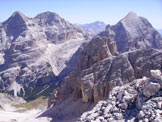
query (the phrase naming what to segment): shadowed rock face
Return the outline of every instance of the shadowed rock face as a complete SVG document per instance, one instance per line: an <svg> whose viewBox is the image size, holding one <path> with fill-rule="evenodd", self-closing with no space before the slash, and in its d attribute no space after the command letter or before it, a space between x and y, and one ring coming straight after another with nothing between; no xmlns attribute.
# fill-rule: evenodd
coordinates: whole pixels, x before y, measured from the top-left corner
<svg viewBox="0 0 162 122"><path fill-rule="evenodd" d="M138 87L141 91L141 86L144 83L143 80L139 80L141 84L136 83L136 79L140 79L144 76L149 77L154 77L150 72L150 70L161 69L162 63L162 51L150 48L151 49L142 49L125 53L118 54L115 43L112 39L104 37L98 37L98 36L93 39L88 44L84 44L80 49L80 53L77 65L75 70L67 77L63 80L59 87L54 90L49 99L49 105L50 109L43 114L50 116L58 116L65 115L66 111L59 114L57 108L60 108L62 106L67 106L66 101L70 101L72 104L76 102L81 100L80 107L78 110L80 113L77 117L83 113L79 121L88 121L100 119L100 114L100 111L105 112L105 116L101 119L105 120L109 120L107 116L113 119L115 115L111 114L113 113L117 114L117 120L125 120L130 119L129 115L137 119L141 120L146 117L149 113L146 112L145 115L138 114L140 117L135 117L138 113L140 111L144 112L146 106L150 106L152 103L145 102L150 99L149 97L161 92L159 84L153 83L155 81L148 81L142 88L142 93L145 97L141 96L138 97ZM123 103L111 100L111 93L117 92L117 94L124 92L126 90L131 94L125 94L125 100ZM89 112L84 112L90 110L89 108L82 110L86 106L82 103L94 105L93 103L98 104ZM139 108L139 110L135 109L134 108L136 100ZM123 110L126 114L120 112L114 113L119 110L120 107L122 112ZM98 101L109 99L111 101L102 102ZM122 91L118 90L112 90L117 88L115 87L123 89ZM104 107L110 107L111 111L108 110ZM113 104L118 107L109 105L110 102ZM158 120L159 113L155 116ZM122 101L122 95L119 95L119 96ZM134 88L129 89L129 85ZM156 98L157 102L161 99ZM121 103L119 108L118 106L118 103ZM74 112L76 110L72 109L70 110ZM149 98L145 99L146 95ZM157 72L153 75L156 76ZM110 47L109 44L113 44ZM153 108L154 111L157 108ZM94 110L96 111L94 115ZM69 113L71 115L69 110L68 114ZM130 101L134 101L133 103ZM91 116L89 119L89 115Z"/></svg>
<svg viewBox="0 0 162 122"><path fill-rule="evenodd" d="M78 66L79 70L81 70L85 69L90 68L90 66L104 59L113 56L111 55L115 55L117 54L117 50L116 43L112 40L111 39L97 36L95 38L91 40L91 42L86 45L83 50L82 52L81 50L80 58Z"/></svg>
<svg viewBox="0 0 162 122"><path fill-rule="evenodd" d="M56 83L56 78L65 67L72 56L77 50L81 44L89 39L89 35L80 28L73 25L66 21L57 14L52 12L46 12L39 14L33 18L29 18L24 15L20 12L14 12L12 16L0 25L0 53L1 51L0 57L3 61L0 62L0 88L4 90L9 90L14 88L10 88L10 85L14 86L14 85L19 86L26 89L31 92L35 87L52 85ZM70 69L65 73L67 74L73 69ZM14 89L16 91L16 86Z"/></svg>
<svg viewBox="0 0 162 122"><path fill-rule="evenodd" d="M24 31L27 30L27 26L28 26L27 24L30 19L25 16L20 12L16 11L18 12L13 13L11 17L9 19L2 23L4 28L5 28L5 29L7 36L13 36L13 39L16 39L19 34Z"/></svg>
<svg viewBox="0 0 162 122"><path fill-rule="evenodd" d="M100 34L100 36L105 36L111 38L115 41L116 41L117 47L119 52L124 52L137 49L150 48L161 49L162 47L162 38L161 36L152 26L146 19L142 17L138 17L135 13L131 12L127 15L127 16L120 20L116 25L110 26L109 25L107 26L105 31Z"/></svg>
<svg viewBox="0 0 162 122"><path fill-rule="evenodd" d="M82 98L83 103L84 102L88 102L97 103L98 101L106 99L108 96L110 91L116 86L120 86L128 83L135 79L140 78L144 76L150 76L150 70L153 69L160 69L162 64L162 53L160 50L150 49L143 49L126 53L120 54L118 54L116 47L115 42L110 39L111 38L99 37L95 37L92 41L84 46L83 47L81 52L80 53L80 57L78 61L77 68L65 79L63 81L59 88L55 90L53 94L49 100L49 106L53 104L55 104L53 105L59 104L70 96L73 96L74 99L77 99Z"/></svg>
<svg viewBox="0 0 162 122"><path fill-rule="evenodd" d="M107 111L104 107L109 106L109 102L102 103L97 104L96 109L94 107L95 113L92 109L92 112L83 114L80 120L84 122L89 121L94 121L105 120L103 121L109 120L105 114L105 118L100 118L103 111L111 117L110 121L117 117L118 120L125 120L130 119L129 114L134 117L138 114L139 110L135 109L134 108L136 100L138 99L137 103L140 110L144 109L143 107L143 103L150 99L149 97L159 93L161 94L159 83L157 84L153 81L147 80L147 83L140 79L140 85L135 84L136 80L141 78L145 76L149 78L154 76L149 72L152 70L161 69L162 65L162 60L161 41L160 42L161 37L155 36L157 37L155 40L153 33L155 32L151 25L144 18L138 17L134 13L130 13L118 23L118 26L108 26L106 30L95 37L88 43L81 46L80 49L79 56L76 68L72 73L63 80L59 87L54 90L49 99L49 107L54 106L50 109L56 110L49 113L54 117L58 111L57 108L60 108L60 106L66 106L65 102L69 100L69 97L71 103L82 100L83 103L97 103L102 100L106 100L110 98L114 88L122 88L129 84L132 89L127 88L122 90L123 91L129 90L128 91L130 94L123 93L127 97L128 94L128 99L126 98L124 102L122 99L123 95L119 95L120 101L112 101L119 98L113 98L110 102L115 105L115 107L110 105L111 111ZM138 47L132 44L132 48L130 45L131 39L136 39L136 36L143 36L143 40L140 40L141 45ZM140 89L142 86L142 90L138 95L138 87ZM113 29L113 27L116 31L120 31L117 35ZM139 96L139 100L137 97L142 93L145 97ZM124 53L118 53L117 49L121 52L126 52ZM120 94L120 89L114 92L118 92ZM141 35L139 34L145 34L148 36ZM80 108L85 107L83 104ZM142 83L146 83L144 87ZM112 113L118 114L114 116ZM153 41L149 38L154 38ZM121 106L121 113L116 111L120 111ZM87 117L91 114L90 118ZM144 31L142 33L138 31ZM123 104L120 104L121 100ZM99 109L102 111L96 111ZM120 119L121 116L124 119ZM144 98L147 96L147 99ZM143 30L144 24L145 26ZM155 82L157 82L156 78ZM141 119L137 117L137 119ZM118 103L120 106L119 108Z"/></svg>

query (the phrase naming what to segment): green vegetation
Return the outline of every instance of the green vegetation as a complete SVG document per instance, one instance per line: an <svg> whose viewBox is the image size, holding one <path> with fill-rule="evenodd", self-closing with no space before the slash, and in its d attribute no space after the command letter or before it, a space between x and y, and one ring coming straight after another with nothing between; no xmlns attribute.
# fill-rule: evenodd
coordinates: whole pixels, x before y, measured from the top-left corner
<svg viewBox="0 0 162 122"><path fill-rule="evenodd" d="M47 87L43 86L39 86L38 88L38 86L33 89L34 90L27 88L25 90L25 99L27 102L32 101L40 97L41 96L45 96L46 97L50 96L50 95L53 91L54 88L56 88L56 85L51 85L50 87L46 86Z"/></svg>
<svg viewBox="0 0 162 122"><path fill-rule="evenodd" d="M37 109L41 109L47 107L48 103L48 101L47 97L41 96L40 97L32 101L25 103L14 105L13 106L19 109L15 112L23 112L28 110Z"/></svg>

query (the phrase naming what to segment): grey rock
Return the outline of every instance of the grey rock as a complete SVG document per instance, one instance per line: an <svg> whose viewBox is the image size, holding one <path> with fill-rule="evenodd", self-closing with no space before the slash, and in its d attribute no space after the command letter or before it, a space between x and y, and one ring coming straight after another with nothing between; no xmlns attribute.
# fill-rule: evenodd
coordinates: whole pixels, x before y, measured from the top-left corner
<svg viewBox="0 0 162 122"><path fill-rule="evenodd" d="M11 84L15 84L24 88L25 91L30 91L29 94L37 87L45 87L56 84L56 77L61 73L60 79L66 76L74 67L70 68L64 72L64 68L68 65L72 66L68 63L70 59L73 60L75 63L76 59L74 58L72 59L71 58L78 49L82 43L88 41L89 35L81 28L74 25L66 21L57 14L52 12L45 12L37 15L36 17L32 18L27 17L22 13L18 11L14 13L9 18L0 25L0 59L2 59L0 62L0 88L3 90L8 90L13 88L9 88Z"/></svg>
<svg viewBox="0 0 162 122"><path fill-rule="evenodd" d="M92 23L86 24L81 25L85 30L86 31L91 34L94 35L98 34L103 31L105 30L106 26L107 25L103 22L97 21Z"/></svg>
<svg viewBox="0 0 162 122"><path fill-rule="evenodd" d="M0 93L0 103L3 108L5 104L15 104L26 103L26 102L23 98L15 96L10 95L6 93Z"/></svg>
<svg viewBox="0 0 162 122"><path fill-rule="evenodd" d="M116 41L117 47L119 52L124 52L139 49L147 48L151 48L162 49L162 38L160 34L152 26L148 21L148 20L142 17L138 17L135 13L131 12L127 14L127 16L122 19L116 24L112 26L107 26L105 31L100 34L100 36L105 36L111 38L115 41Z"/></svg>
<svg viewBox="0 0 162 122"><path fill-rule="evenodd" d="M149 82L151 83L147 84L143 90L143 94L147 97L150 97L154 95L158 92L160 88L160 84L156 83Z"/></svg>
<svg viewBox="0 0 162 122"><path fill-rule="evenodd" d="M150 69L151 70L155 68L160 70L161 66L162 58L162 53L160 50L150 49L145 49L122 54L115 56L116 54L107 55L107 51L110 51L103 48L102 49L104 50L97 50L100 52L96 53L93 52L96 52L95 48L87 48L89 47L95 46L96 41L103 43L97 38L98 39L94 40L86 46L83 48L86 48L85 50L83 49L83 50L80 54L80 58L78 62L77 69L69 76L62 82L61 86L57 89L58 91L58 97L61 98L58 103L57 98L55 98L56 103L50 103L49 106L53 104L60 103L65 100L69 96L74 95L74 99L77 99L82 98L83 102L94 102L96 103L101 100L105 100L108 96L110 91L116 86L121 86L130 82L135 79L145 76L151 77ZM125 102L129 102L130 100L133 96L125 95L127 96L126 101L122 101L124 106ZM143 100L139 100L138 107L142 106L139 104L143 104ZM93 56L97 57L95 61L93 60ZM104 52L103 58L99 57L102 56L102 52ZM131 92L135 91L130 89L130 93ZM146 81L142 81L147 83L147 79ZM107 39L110 41L112 40Z"/></svg>
<svg viewBox="0 0 162 122"><path fill-rule="evenodd" d="M110 93L108 99L105 101L101 101L97 103L95 107L91 110L87 112L83 113L78 122L90 121L96 121L101 117L104 119L101 121L133 121L131 122L138 121L147 121L160 122L162 118L161 117L161 112L162 112L161 108L162 102L161 102L162 97L157 95L154 95L150 98L146 98L139 94L142 94L142 90L145 89L145 85L143 84L147 83L145 82L152 83L159 79L154 79L154 81L151 80L151 78L141 78L143 79L138 79L133 81L133 82L127 84L119 87L118 86L113 89ZM141 108L138 108L136 102L140 99L144 100L143 101ZM159 88L157 92L161 92ZM123 97L122 98L122 99L119 98Z"/></svg>
<svg viewBox="0 0 162 122"><path fill-rule="evenodd" d="M84 44L80 49L77 65L74 71L68 76L64 79L58 88L56 88L49 99L49 107L53 106L52 108L62 105L67 99L72 97L74 101L82 99L82 102L89 103L99 103L92 110L86 113L83 113L83 115L80 119L80 121L100 121L100 116L103 120L101 121L137 121L139 117L135 117L139 114L138 113L149 99L156 97L161 97L161 84L160 78L158 78L149 71L159 69L160 71L162 64L162 53L160 49L162 44L161 37L146 19L139 17L135 13L130 13L116 25L112 26L107 26L106 30L95 37L88 43ZM146 97L143 93L145 86L152 83L159 84L160 87L154 93L152 97ZM148 116L142 121L146 121L145 119L149 120ZM105 99L107 101L100 102ZM120 52L126 52L121 54ZM148 90L152 90L149 87ZM147 77L149 78L142 78Z"/></svg>

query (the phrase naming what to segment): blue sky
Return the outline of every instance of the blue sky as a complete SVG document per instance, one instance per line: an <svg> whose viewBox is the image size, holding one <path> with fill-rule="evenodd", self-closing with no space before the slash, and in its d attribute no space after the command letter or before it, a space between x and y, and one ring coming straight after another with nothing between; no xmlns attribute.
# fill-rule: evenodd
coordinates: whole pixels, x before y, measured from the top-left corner
<svg viewBox="0 0 162 122"><path fill-rule="evenodd" d="M136 13L137 15L142 16L148 19L154 27L159 29L160 27L162 30L162 0L0 0L0 20L1 22L5 20L15 11L20 11L26 15L26 16L33 17L39 13L47 11L50 11L58 13L59 15L72 23L88 23L96 21L103 21L107 24L111 24L111 25L116 23L122 18L127 15L128 12L132 11Z"/></svg>

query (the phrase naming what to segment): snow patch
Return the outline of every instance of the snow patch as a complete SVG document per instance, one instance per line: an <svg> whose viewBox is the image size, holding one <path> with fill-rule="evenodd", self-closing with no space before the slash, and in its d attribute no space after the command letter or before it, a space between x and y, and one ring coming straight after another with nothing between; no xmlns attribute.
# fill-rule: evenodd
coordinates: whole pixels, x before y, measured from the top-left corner
<svg viewBox="0 0 162 122"><path fill-rule="evenodd" d="M23 86L19 84L15 81L9 86L8 91L12 91L13 89L14 93L14 96L18 96L16 95L20 94L21 89L23 91L23 95L24 97L25 93Z"/></svg>

